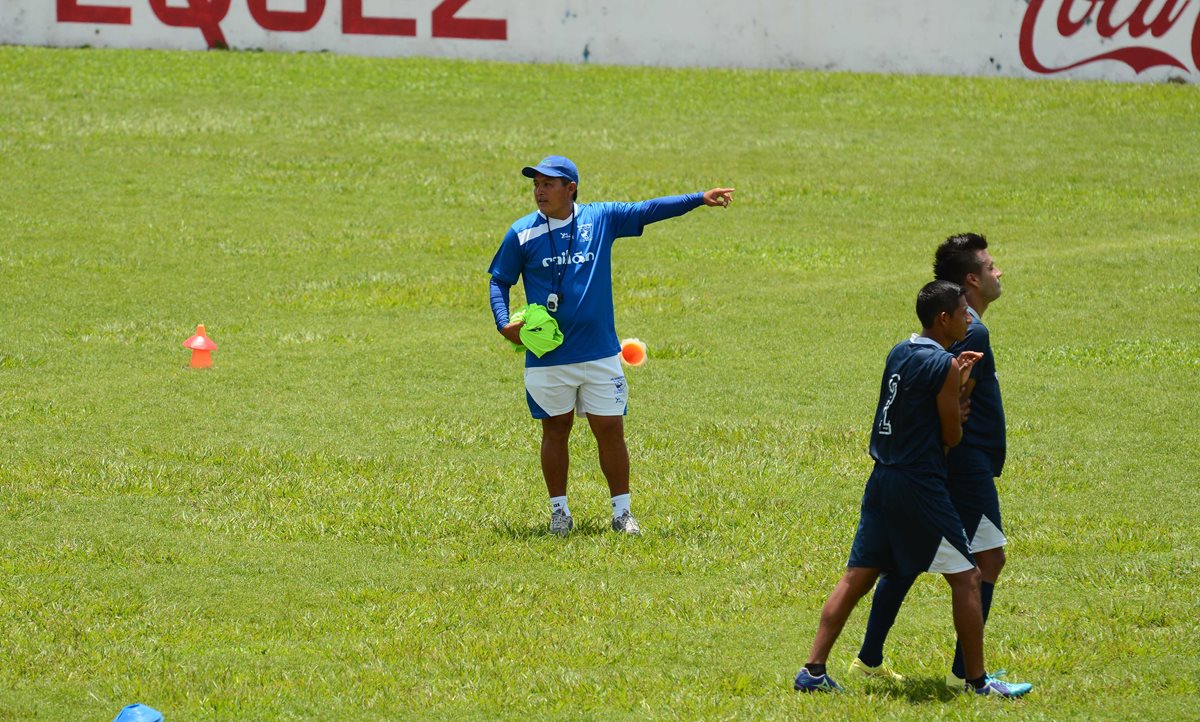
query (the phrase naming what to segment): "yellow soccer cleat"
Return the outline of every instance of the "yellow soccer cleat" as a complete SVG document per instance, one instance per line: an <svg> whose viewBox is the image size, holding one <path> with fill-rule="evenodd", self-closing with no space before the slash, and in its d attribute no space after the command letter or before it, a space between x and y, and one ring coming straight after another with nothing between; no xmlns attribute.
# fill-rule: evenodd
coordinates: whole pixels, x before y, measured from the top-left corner
<svg viewBox="0 0 1200 722"><path fill-rule="evenodd" d="M883 664L873 667L867 665L856 657L850 665L847 671L852 675L877 679L882 679L895 682L902 682L904 677Z"/></svg>

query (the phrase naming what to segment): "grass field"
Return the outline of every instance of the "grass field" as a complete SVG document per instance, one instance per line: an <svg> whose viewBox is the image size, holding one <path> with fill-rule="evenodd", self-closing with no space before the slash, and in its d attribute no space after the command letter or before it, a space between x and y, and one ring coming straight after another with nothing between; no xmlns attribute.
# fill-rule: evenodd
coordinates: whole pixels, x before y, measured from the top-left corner
<svg viewBox="0 0 1200 722"><path fill-rule="evenodd" d="M0 720L110 720L123 705L140 700L175 720L470 718L631 719L1195 719L1200 690L1199 570L1200 305L1200 92L1193 86L512 65L294 55L25 49L0 47ZM1000 484L1010 548L987 633L988 666L1037 685L1025 702L995 705L941 690L953 643L946 584L930 576L915 586L888 647L889 662L912 679L898 687L851 682L849 696L799 697L790 687L814 633L819 609L844 564L870 462L865 449L885 352L916 327L912 304L940 238L965 229L988 234L1006 293L988 312L1009 418L1010 460ZM729 183L739 189L734 208L698 210L619 243L613 258L618 333L648 341L651 364L630 372L633 505L646 535L632 540L609 533L607 493L589 434L576 427L570 499L578 530L565 541L546 535L547 499L537 463L538 427L526 415L519 360L492 329L484 272L508 223L533 209L520 167L554 151L572 156L582 169L581 200L633 200ZM202 322L220 346L212 371L189 371L181 343ZM867 614L863 603L832 656L833 671L852 660Z"/></svg>

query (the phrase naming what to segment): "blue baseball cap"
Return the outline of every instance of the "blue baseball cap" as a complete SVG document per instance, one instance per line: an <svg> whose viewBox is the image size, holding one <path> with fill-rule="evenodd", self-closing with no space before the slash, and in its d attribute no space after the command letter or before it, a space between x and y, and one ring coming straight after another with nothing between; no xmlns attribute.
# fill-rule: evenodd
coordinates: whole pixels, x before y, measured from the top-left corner
<svg viewBox="0 0 1200 722"><path fill-rule="evenodd" d="M561 177L578 184L579 178L578 171L574 163L569 159L563 156L552 155L545 158L536 166L527 166L522 169L522 175L529 178L534 178L537 173L550 177Z"/></svg>

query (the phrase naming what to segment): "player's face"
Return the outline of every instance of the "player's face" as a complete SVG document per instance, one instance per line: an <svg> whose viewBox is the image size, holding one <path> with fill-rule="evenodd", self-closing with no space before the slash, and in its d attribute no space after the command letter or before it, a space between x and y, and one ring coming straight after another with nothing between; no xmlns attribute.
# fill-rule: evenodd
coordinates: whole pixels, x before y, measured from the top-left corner
<svg viewBox="0 0 1200 722"><path fill-rule="evenodd" d="M533 182L535 200L540 211L549 217L564 219L570 215L572 204L571 194L575 185L563 178L546 176L538 173Z"/></svg>
<svg viewBox="0 0 1200 722"><path fill-rule="evenodd" d="M967 309L968 306L965 295L959 297L959 303L953 313L949 314L949 320L947 330L953 342L960 341L964 339L972 319Z"/></svg>
<svg viewBox="0 0 1200 722"><path fill-rule="evenodd" d="M999 298L1002 292L1000 280L1002 272L995 264L994 260L986 249L978 251L981 266L979 273L980 292L983 298L989 303Z"/></svg>

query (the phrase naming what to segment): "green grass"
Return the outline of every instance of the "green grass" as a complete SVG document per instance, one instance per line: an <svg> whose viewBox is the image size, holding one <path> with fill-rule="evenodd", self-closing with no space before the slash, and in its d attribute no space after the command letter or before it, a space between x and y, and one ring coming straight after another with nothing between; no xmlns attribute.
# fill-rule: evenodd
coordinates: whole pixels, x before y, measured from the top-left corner
<svg viewBox="0 0 1200 722"><path fill-rule="evenodd" d="M733 719L880 718L1163 719L1194 716L1200 678L1197 573L1200 242L1194 192L1200 185L1200 94L1191 86L514 65L296 55L23 49L0 47L0 720L110 719L122 705L141 700L176 720L391 718ZM942 236L967 229L988 233L1007 290L988 313L1010 421L1010 462L1000 483L1011 545L988 633L988 663L1038 685L1026 702L1001 706L952 696L939 688L953 642L947 587L932 576L917 584L889 644L890 662L912 680L899 688L852 683L852 696L804 698L789 690L848 549L870 460L864 451L884 354L914 327L913 300ZM608 503L591 436L578 427L573 441L572 508L580 528L566 541L546 536L547 502L537 463L538 428L525 414L519 362L491 327L484 272L507 224L532 208L520 166L561 151L580 163L582 200L632 200L728 183L739 189L730 211L703 209L619 243L613 259L618 331L650 343L651 364L630 372L634 507L647 534L636 541L605 533ZM180 344L201 321L220 345L212 371L192 372ZM833 654L834 670L851 660L866 619L863 604Z"/></svg>

